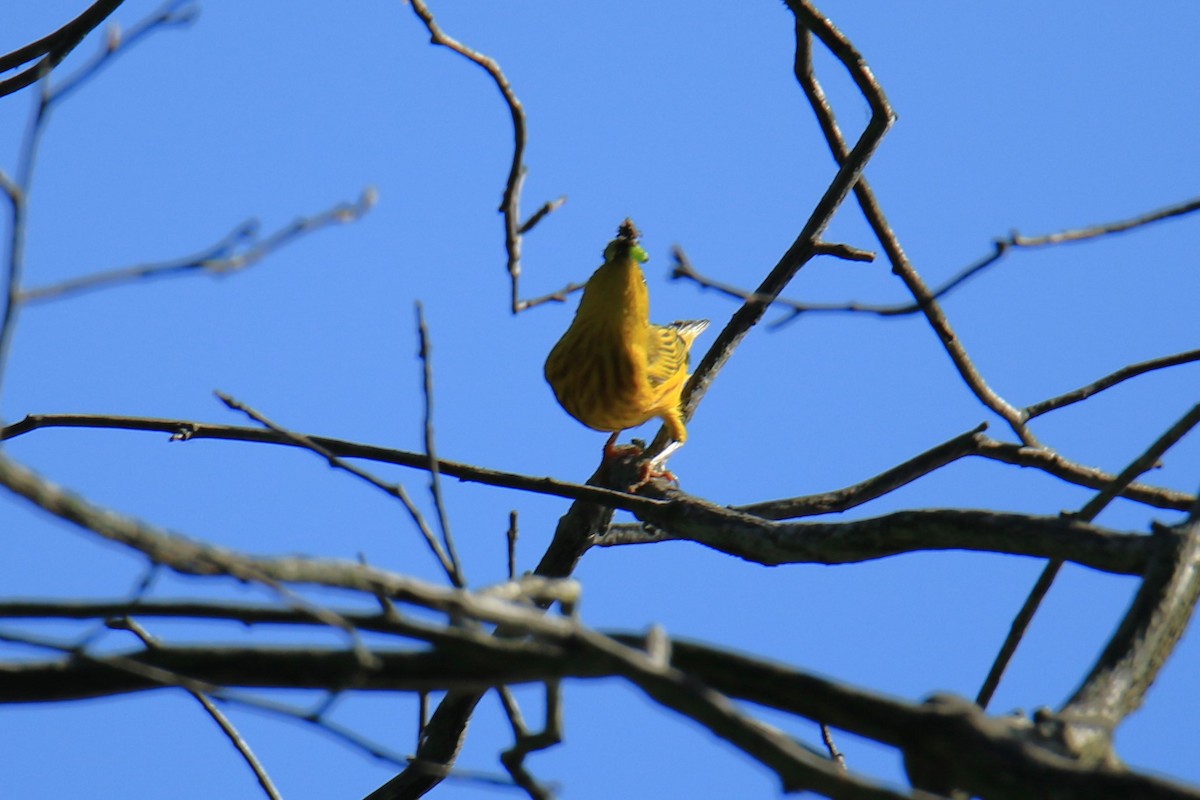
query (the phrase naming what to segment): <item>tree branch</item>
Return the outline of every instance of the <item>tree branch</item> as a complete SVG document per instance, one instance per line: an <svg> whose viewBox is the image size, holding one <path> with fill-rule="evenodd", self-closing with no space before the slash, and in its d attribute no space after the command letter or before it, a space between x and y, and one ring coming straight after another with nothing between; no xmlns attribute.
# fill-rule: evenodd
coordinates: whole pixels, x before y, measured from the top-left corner
<svg viewBox="0 0 1200 800"><path fill-rule="evenodd" d="M931 291L932 299L942 299L987 269L999 263L1007 253L1014 249L1043 247L1057 244L1081 241L1122 232L1200 210L1200 198L1144 214L1132 219L1027 238L1014 232L1007 238L994 240L992 253L976 261ZM887 318L914 314L923 311L921 302L894 304L875 304L852 301L844 303L806 303L778 296L771 301L775 305L787 307L792 313L771 324L771 328L780 327L803 315L818 313L860 313ZM677 247L673 251L675 265L671 275L672 279L687 279L706 289L712 289L738 300L763 300L751 292L702 274L696 270L681 248ZM857 261L872 261L873 254L853 250L842 256Z"/></svg>
<svg viewBox="0 0 1200 800"><path fill-rule="evenodd" d="M1033 447L1039 443L1024 423L1019 411L990 388L969 357L935 298L909 260L864 175L853 184L853 191L866 219L887 255L893 271L904 283L919 305L965 383L982 403L1006 420L1023 442ZM812 69L810 52L798 53L795 72L814 110L836 163L843 167L852 161L855 151L848 147L823 90ZM801 4L789 1L789 6L795 11Z"/></svg>
<svg viewBox="0 0 1200 800"><path fill-rule="evenodd" d="M1156 553L1151 562L1139 591L1120 625L1090 673L1056 716L1063 726L1064 742L1071 752L1079 755L1085 760L1109 760L1112 756L1112 736L1122 720L1140 707L1147 692L1186 629L1200 597L1200 517L1195 517L1177 529L1158 525L1155 530Z"/></svg>
<svg viewBox="0 0 1200 800"><path fill-rule="evenodd" d="M1193 362L1200 361L1200 349L1196 349L1132 364L1121 368L1093 382L1074 390L1028 406L1022 411L1028 420L1049 412L1084 400L1131 378L1156 370Z"/></svg>
<svg viewBox="0 0 1200 800"><path fill-rule="evenodd" d="M14 93L47 76L96 27L122 4L125 0L99 0L73 20L49 35L0 57L0 72L10 71L41 56L42 60L19 73L0 82L0 97Z"/></svg>
<svg viewBox="0 0 1200 800"><path fill-rule="evenodd" d="M44 428L63 427L152 431L170 434L174 442L204 439L236 441L298 447L304 446L280 433L271 430L170 419L105 415L31 415L0 430L0 442ZM439 472L462 481L516 489L596 503L632 511L652 506L659 501L604 487L598 483L584 485L478 467L460 462L438 459ZM325 437L297 433L338 458L357 458L428 470L428 458L425 454L398 450Z"/></svg>
<svg viewBox="0 0 1200 800"><path fill-rule="evenodd" d="M673 500L665 507L640 515L648 527L618 526L593 542L602 547L676 540L692 541L751 562L770 566L801 563L834 564L855 563L912 552L951 550L995 552L1036 557L1058 558L1115 574L1140 575L1148 560L1150 537L1138 534L1120 533L1066 518L962 509L926 509L896 512L880 517L833 523L807 522L773 522L671 491L666 495Z"/></svg>
<svg viewBox="0 0 1200 800"><path fill-rule="evenodd" d="M519 299L519 281L521 273L521 251L523 235L534 227L547 215L566 203L566 195L544 204L524 223L520 218L520 197L526 171L523 159L527 140L527 122L523 107L505 74L495 60L466 46L443 32L426 4L423 0L410 0L413 10L429 32L431 44L446 47L482 68L493 80L501 94L512 119L514 143L513 156L501 203L499 209L504 217L507 266L511 282L511 308L514 315L526 309L573 291L571 287L532 301Z"/></svg>
<svg viewBox="0 0 1200 800"><path fill-rule="evenodd" d="M376 191L368 186L354 203L343 202L312 216L298 218L282 228L260 239L256 219L243 222L221 240L197 253L170 261L149 263L98 272L21 292L20 299L26 303L40 302L144 280L204 273L219 276L249 268L301 237L324 228L358 221L373 207L377 199Z"/></svg>
<svg viewBox="0 0 1200 800"><path fill-rule="evenodd" d="M862 56L838 29L809 3L802 0L789 0L788 5L796 18L796 55L797 77L804 86L806 68L811 78L811 37L815 35L845 68L871 108L871 117L854 147L839 161L838 170L795 240L749 299L735 312L697 366L683 392L682 410L684 419L689 421L721 369L750 330L760 321L773 299L779 295L795 275L817 252L822 234L853 188L860 180L864 170L895 118L884 92ZM667 444L666 429L661 427L648 451L649 455L657 453Z"/></svg>
<svg viewBox="0 0 1200 800"><path fill-rule="evenodd" d="M1128 465L1078 512L1069 516L1075 521L1090 522L1114 499L1141 474L1153 467L1163 455L1200 422L1200 403L1198 403ZM976 702L982 709L986 707L1018 645L1040 604L1049 590L1063 564L1062 558L1055 558L1048 563L1017 614L980 690Z"/></svg>

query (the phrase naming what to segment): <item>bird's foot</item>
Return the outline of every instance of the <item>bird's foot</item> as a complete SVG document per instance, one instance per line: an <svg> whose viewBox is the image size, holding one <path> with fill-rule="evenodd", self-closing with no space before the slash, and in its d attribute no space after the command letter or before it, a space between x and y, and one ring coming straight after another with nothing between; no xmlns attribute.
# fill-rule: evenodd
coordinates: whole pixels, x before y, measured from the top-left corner
<svg viewBox="0 0 1200 800"><path fill-rule="evenodd" d="M628 487L628 491L635 494L639 489L654 480L661 479L670 481L678 485L680 480L673 473L668 470L661 468L661 462L657 459L651 459L643 462L640 467L640 478L638 482Z"/></svg>

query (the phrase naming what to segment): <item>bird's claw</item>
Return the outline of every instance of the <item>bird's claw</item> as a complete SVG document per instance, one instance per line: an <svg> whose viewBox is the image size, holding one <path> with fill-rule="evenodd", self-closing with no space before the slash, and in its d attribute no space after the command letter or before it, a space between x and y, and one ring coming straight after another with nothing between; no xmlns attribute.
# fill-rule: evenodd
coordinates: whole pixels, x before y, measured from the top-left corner
<svg viewBox="0 0 1200 800"><path fill-rule="evenodd" d="M678 478L671 472L665 469L660 469L656 460L649 460L642 463L640 471L640 477L639 481L628 488L628 492L635 493L641 488L656 479L662 479L670 481L678 486L679 482Z"/></svg>

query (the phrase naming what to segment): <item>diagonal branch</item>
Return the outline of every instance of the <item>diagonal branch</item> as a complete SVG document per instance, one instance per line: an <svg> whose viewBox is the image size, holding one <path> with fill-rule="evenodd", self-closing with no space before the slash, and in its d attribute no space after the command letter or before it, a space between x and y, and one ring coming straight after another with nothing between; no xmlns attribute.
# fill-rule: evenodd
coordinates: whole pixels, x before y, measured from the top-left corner
<svg viewBox="0 0 1200 800"><path fill-rule="evenodd" d="M424 403L424 439L428 470L430 474L430 490L436 511L441 535L441 542L450 568L449 575L454 585L461 587L467 585L451 529L443 496L437 456L433 420L433 394L432 347L422 305L417 301L416 310L418 324L419 356L422 366L422 380Z"/></svg>
<svg viewBox="0 0 1200 800"><path fill-rule="evenodd" d="M388 483L361 469L343 461L309 437L295 433L278 425L255 410L219 391L215 395L229 408L242 413L293 444L308 450L325 459L332 468L344 470L401 502L428 547L443 570L456 586L461 586L456 565L442 548L427 522L402 485Z"/></svg>
<svg viewBox="0 0 1200 800"><path fill-rule="evenodd" d="M283 800L262 763L241 734L229 719L206 694L195 689L187 689L188 693L194 698L214 721L250 768L264 792L270 800ZM161 648L161 643L132 618L122 617L109 620L107 624L110 628L131 631L146 647L148 651Z"/></svg>
<svg viewBox="0 0 1200 800"><path fill-rule="evenodd" d="M796 18L796 77L804 84L806 75L811 78L811 39L815 34L845 68L871 107L871 117L858 141L839 163L838 171L817 203L798 236L753 294L733 315L699 363L683 392L683 417L689 420L721 369L747 334L762 318L769 305L783 290L795 275L818 251L822 234L852 189L860 180L864 170L895 118L882 88L874 77L862 56L851 43L830 21L807 2L792 0L787 3ZM666 445L666 429L660 429L650 449L651 453L659 451Z"/></svg>
<svg viewBox="0 0 1200 800"><path fill-rule="evenodd" d="M1063 725L1064 741L1070 752L1079 754L1086 760L1105 760L1111 756L1112 738L1121 721L1140 707L1147 692L1188 626L1200 594L1200 518L1194 518L1177 528L1156 527L1156 552L1138 592L1126 615L1090 673L1056 716Z"/></svg>
<svg viewBox="0 0 1200 800"><path fill-rule="evenodd" d="M1200 423L1200 402L1165 432L1111 481L1078 512L1070 516L1075 521L1090 522L1114 499L1141 474L1152 468L1165 453ZM1002 676L1042 601L1048 592L1063 564L1062 559L1056 558L1048 563L1017 614L980 690L976 702L982 708L986 708ZM1144 580L1139 599L1147 589Z"/></svg>
<svg viewBox="0 0 1200 800"><path fill-rule="evenodd" d="M1020 412L990 388L969 357L932 293L909 260L884 214L866 178L862 177L852 186L855 196L872 230L888 257L894 273L899 276L922 309L930 325L934 329L963 380L981 402L1007 421L1024 443L1037 446L1036 439L1026 426ZM848 148L832 109L812 69L810 53L805 53L803 60L798 54L796 74L817 116L824 135L837 163L842 167L853 162L858 145L853 149ZM788 3L794 9L800 4Z"/></svg>
<svg viewBox="0 0 1200 800"><path fill-rule="evenodd" d="M1152 371L1189 363L1200 361L1200 348L1176 354L1161 357L1125 366L1093 382L1069 392L1028 406L1023 411L1026 418L1030 419L1081 401L1115 386L1124 381Z"/></svg>

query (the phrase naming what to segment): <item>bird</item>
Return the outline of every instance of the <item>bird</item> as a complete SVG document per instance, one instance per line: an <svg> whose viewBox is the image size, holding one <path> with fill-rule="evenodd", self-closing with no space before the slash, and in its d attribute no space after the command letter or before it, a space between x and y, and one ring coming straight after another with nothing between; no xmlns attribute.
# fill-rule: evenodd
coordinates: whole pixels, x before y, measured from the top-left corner
<svg viewBox="0 0 1200 800"><path fill-rule="evenodd" d="M605 247L603 263L588 280L573 321L546 358L544 374L563 410L587 427L612 433L604 446L604 460L630 453L629 449L614 446L621 432L660 417L673 441L644 467L642 484L655 475L670 475L659 468L688 438L681 408L681 394L689 376L689 356L692 343L708 325L708 320L691 320L659 325L649 322L649 295L642 267L649 257L639 242L640 234L631 219L622 221L616 237ZM633 454L640 454L641 447L632 446Z"/></svg>

